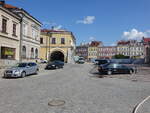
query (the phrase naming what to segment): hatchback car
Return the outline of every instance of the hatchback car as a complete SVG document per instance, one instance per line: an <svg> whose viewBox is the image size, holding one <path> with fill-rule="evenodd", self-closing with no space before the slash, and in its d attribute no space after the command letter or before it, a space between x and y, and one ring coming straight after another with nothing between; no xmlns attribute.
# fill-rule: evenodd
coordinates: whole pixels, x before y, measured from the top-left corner
<svg viewBox="0 0 150 113"><path fill-rule="evenodd" d="M64 64L64 62L60 61L54 61L52 62L47 64L45 68L46 69L52 69L63 68Z"/></svg>
<svg viewBox="0 0 150 113"><path fill-rule="evenodd" d="M36 63L32 62L27 62L29 63L23 62L25 63L19 63L14 66L12 66L12 67L5 70L4 73L4 78L7 77L22 77L22 78L28 75L35 74L37 74L39 69L38 70L38 65Z"/></svg>
<svg viewBox="0 0 150 113"><path fill-rule="evenodd" d="M98 70L100 74L105 73L109 75L114 74L131 74L135 71L134 70L132 67L126 66L122 64L112 63L108 63L103 65L98 66Z"/></svg>

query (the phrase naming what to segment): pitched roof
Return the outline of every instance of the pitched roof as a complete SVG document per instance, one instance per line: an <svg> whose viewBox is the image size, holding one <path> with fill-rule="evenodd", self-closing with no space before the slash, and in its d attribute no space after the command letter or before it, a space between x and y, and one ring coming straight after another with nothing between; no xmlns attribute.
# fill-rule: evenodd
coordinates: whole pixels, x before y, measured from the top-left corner
<svg viewBox="0 0 150 113"><path fill-rule="evenodd" d="M130 43L130 41L126 41L122 40L123 41L120 41L116 44L121 45L125 45Z"/></svg>
<svg viewBox="0 0 150 113"><path fill-rule="evenodd" d="M144 38L143 36L143 41L146 42L150 42L150 38Z"/></svg>
<svg viewBox="0 0 150 113"><path fill-rule="evenodd" d="M41 32L47 32L45 33L50 32L70 32L65 30L61 30L49 29L42 29Z"/></svg>
<svg viewBox="0 0 150 113"><path fill-rule="evenodd" d="M103 43L100 41L92 41L90 45L90 46L95 47L97 47L101 45Z"/></svg>
<svg viewBox="0 0 150 113"><path fill-rule="evenodd" d="M22 8L19 8L15 6L13 6L9 4L5 4L5 2L1 1L0 0L0 5L3 5L3 7L9 10L15 14L18 14L13 10L17 10L25 12L25 13L34 19L42 25L42 23L34 17L27 12L27 11Z"/></svg>
<svg viewBox="0 0 150 113"><path fill-rule="evenodd" d="M9 4L5 4L5 2L3 7L9 9L13 9L18 7L14 6L13 6ZM0 1L0 5L2 5L4 3Z"/></svg>

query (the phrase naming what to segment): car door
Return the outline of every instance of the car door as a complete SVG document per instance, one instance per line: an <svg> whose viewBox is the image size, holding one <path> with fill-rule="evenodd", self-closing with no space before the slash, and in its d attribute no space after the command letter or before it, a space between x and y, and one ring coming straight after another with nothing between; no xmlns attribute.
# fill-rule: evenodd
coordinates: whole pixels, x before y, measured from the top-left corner
<svg viewBox="0 0 150 113"><path fill-rule="evenodd" d="M33 72L31 73L36 73L38 68L38 67L36 63L32 63Z"/></svg>
<svg viewBox="0 0 150 113"><path fill-rule="evenodd" d="M121 65L119 64L115 64L114 63L113 68L114 73L121 73Z"/></svg>
<svg viewBox="0 0 150 113"><path fill-rule="evenodd" d="M121 72L124 73L128 73L129 71L128 67L124 65L122 65L121 68Z"/></svg>
<svg viewBox="0 0 150 113"><path fill-rule="evenodd" d="M33 69L33 64L32 63L28 63L29 68L28 69L29 73L32 74L33 74L34 68Z"/></svg>

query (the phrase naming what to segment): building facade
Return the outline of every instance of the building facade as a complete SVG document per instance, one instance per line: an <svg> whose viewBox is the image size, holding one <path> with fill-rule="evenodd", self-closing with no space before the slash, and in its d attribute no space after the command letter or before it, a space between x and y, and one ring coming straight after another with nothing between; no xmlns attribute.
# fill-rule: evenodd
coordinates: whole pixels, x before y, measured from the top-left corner
<svg viewBox="0 0 150 113"><path fill-rule="evenodd" d="M97 59L98 57L98 48L102 46L102 42L100 41L93 41L89 44L88 51L88 60L90 61L94 59Z"/></svg>
<svg viewBox="0 0 150 113"><path fill-rule="evenodd" d="M144 49L145 63L150 64L150 38L147 38L143 37Z"/></svg>
<svg viewBox="0 0 150 113"><path fill-rule="evenodd" d="M76 55L82 57L84 57L84 59L88 59L88 45L79 45L81 46L77 46L76 49Z"/></svg>
<svg viewBox="0 0 150 113"><path fill-rule="evenodd" d="M40 41L41 45L40 52L40 58L43 59L51 61L58 60L59 60L70 63L74 62L73 58L75 54L75 48L76 40L72 32L64 30L56 30L52 29L50 30L45 29L41 30L41 36Z"/></svg>
<svg viewBox="0 0 150 113"><path fill-rule="evenodd" d="M20 45L20 22L21 18L10 11L6 8L5 9L4 4L0 3L0 66L1 64L4 65L8 65L13 63L11 62L14 62L19 61L19 57L20 55L19 51Z"/></svg>
<svg viewBox="0 0 150 113"><path fill-rule="evenodd" d="M115 55L117 54L117 47L115 46L101 46L103 47L99 47L98 50L98 58L101 59L110 59Z"/></svg>
<svg viewBox="0 0 150 113"><path fill-rule="evenodd" d="M144 58L144 45L142 41L130 40L128 41L119 41L117 44L117 54L121 54L127 56L129 56L131 58Z"/></svg>
<svg viewBox="0 0 150 113"><path fill-rule="evenodd" d="M21 61L34 60L39 58L40 41L40 31L41 23L31 15L27 12L24 9L20 8L7 4L6 5L4 1L0 2L0 4L6 9L15 15L20 18L19 25L17 22L16 25L14 20L13 22L13 26L8 26L11 28L13 28L13 33L15 32L19 32L19 33L15 35L19 35L20 42L17 43L21 46L19 46L19 50L16 51L19 52L19 61ZM11 43L13 43L12 41Z"/></svg>
<svg viewBox="0 0 150 113"><path fill-rule="evenodd" d="M39 58L40 42L40 29L42 24L27 12L26 11L22 9L16 8L17 9L13 9L12 11L20 16L21 16L22 19L21 24L21 48L20 53L21 51L21 57L20 55L21 60L26 61L35 60Z"/></svg>

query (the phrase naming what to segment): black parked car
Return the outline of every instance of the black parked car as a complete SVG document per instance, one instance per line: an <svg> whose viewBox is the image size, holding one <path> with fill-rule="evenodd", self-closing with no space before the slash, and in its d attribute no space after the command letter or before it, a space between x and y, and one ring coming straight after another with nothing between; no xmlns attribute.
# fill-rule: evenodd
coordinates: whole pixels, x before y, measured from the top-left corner
<svg viewBox="0 0 150 113"><path fill-rule="evenodd" d="M60 61L54 61L52 62L47 64L45 68L46 69L52 69L63 68L64 64L64 62Z"/></svg>
<svg viewBox="0 0 150 113"><path fill-rule="evenodd" d="M104 73L109 75L114 74L131 74L135 71L134 70L132 67L126 66L122 64L112 63L106 63L108 64L100 65L98 66L98 70L100 73L100 74Z"/></svg>
<svg viewBox="0 0 150 113"><path fill-rule="evenodd" d="M95 61L95 65L101 65L105 64L110 63L110 60L106 59L96 59Z"/></svg>

